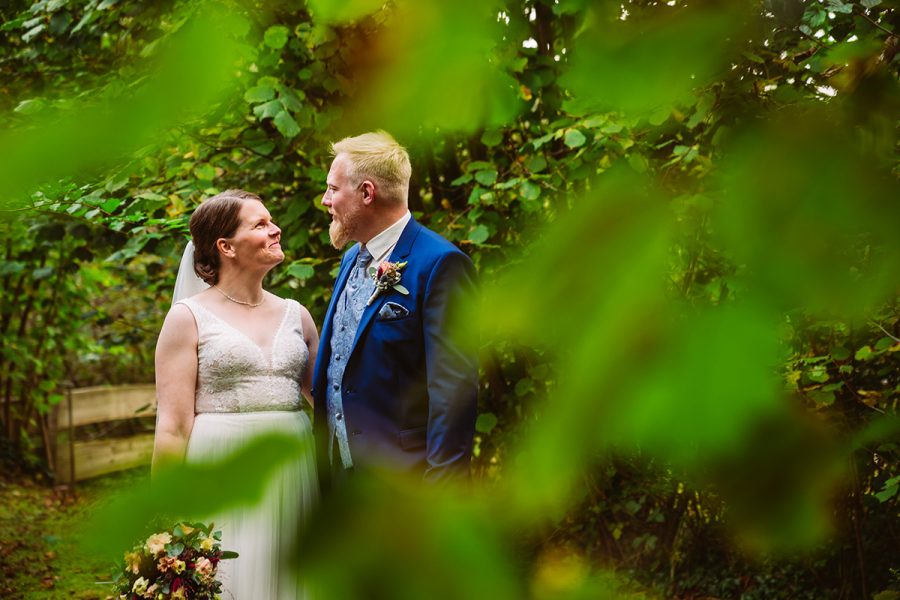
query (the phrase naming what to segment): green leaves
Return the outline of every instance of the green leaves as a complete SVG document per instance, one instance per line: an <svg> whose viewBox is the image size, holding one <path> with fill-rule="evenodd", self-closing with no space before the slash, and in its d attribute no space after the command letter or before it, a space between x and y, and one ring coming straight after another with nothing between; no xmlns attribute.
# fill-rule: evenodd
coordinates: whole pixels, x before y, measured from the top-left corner
<svg viewBox="0 0 900 600"><path fill-rule="evenodd" d="M185 17L185 24L168 38L167 48L150 70L141 71L122 86L98 95L68 99L69 110L48 120L32 123L27 131L9 130L0 135L0 147L17 149L0 161L0 197L21 202L40 184L66 177L89 175L164 137L171 127L184 122L185 117L204 113L217 103L232 85L233 66L237 53L237 44L226 33L235 28L238 18L219 9L211 8ZM40 31L28 33L33 37Z"/></svg>
<svg viewBox="0 0 900 600"><path fill-rule="evenodd" d="M617 108L626 111L650 111L680 100L694 87L701 86L710 79L725 59L730 39L739 34L740 11L730 5L719 9L701 7L685 8L672 15L660 15L616 21L597 19L582 32L571 51L572 68L562 75L562 84L573 91L574 95L584 106ZM613 7L603 7L608 11Z"/></svg>
<svg viewBox="0 0 900 600"><path fill-rule="evenodd" d="M280 49L284 47L288 41L289 31L287 27L280 25L274 25L267 29L264 35L264 42L266 46L275 49Z"/></svg>
<svg viewBox="0 0 900 600"><path fill-rule="evenodd" d="M529 181L523 181L520 186L519 190L522 197L526 200L533 201L538 199L541 194L541 190L540 186L533 182Z"/></svg>
<svg viewBox="0 0 900 600"><path fill-rule="evenodd" d="M852 3L841 0L827 0L826 4L828 9L829 10L838 13L842 13L849 14L853 12L853 7Z"/></svg>
<svg viewBox="0 0 900 600"><path fill-rule="evenodd" d="M494 414L489 412L479 414L476 421L476 431L485 434L489 434L496 426L498 422L498 417Z"/></svg>
<svg viewBox="0 0 900 600"><path fill-rule="evenodd" d="M154 479L152 487L148 485L125 492L93 516L90 523L83 524L88 535L81 540L96 551L108 552L112 549L127 548L136 539L143 537L152 530L154 517L164 515L170 519L174 515L189 520L206 519L226 508L250 504L258 500L266 484L279 467L312 451L308 441L281 435L255 438L233 455L213 464L193 464L179 468L173 467ZM221 493L209 494L210 489L218 489Z"/></svg>
<svg viewBox="0 0 900 600"><path fill-rule="evenodd" d="M247 90L244 95L244 99L249 103L260 103L252 109L254 114L260 120L272 118L274 126L285 139L292 139L302 130L292 114L303 110L301 99L303 92L294 90L284 85L272 76L261 77L257 85ZM262 153L267 154L272 151L267 146L263 146L267 151ZM278 98L274 99L277 91Z"/></svg>
<svg viewBox="0 0 900 600"><path fill-rule="evenodd" d="M261 120L274 117L284 110L284 104L279 100L272 100L258 105L253 108L254 115Z"/></svg>
<svg viewBox="0 0 900 600"><path fill-rule="evenodd" d="M895 476L887 480L880 491L874 494L877 499L882 503L886 502L898 494L898 490L900 487L900 476Z"/></svg>
<svg viewBox="0 0 900 600"><path fill-rule="evenodd" d="M266 85L257 85L247 90L244 94L244 99L249 103L265 102L275 97L275 91L274 87Z"/></svg>
<svg viewBox="0 0 900 600"><path fill-rule="evenodd" d="M307 263L299 262L295 262L287 267L286 271L288 276L303 281L310 279L315 273L313 266Z"/></svg>
<svg viewBox="0 0 900 600"><path fill-rule="evenodd" d="M503 508L483 521L468 511L460 527L458 507L393 489L386 499L364 488L346 539L429 509L421 527L383 537L404 542L373 557L334 535L333 520L317 542L328 550L303 563L347 596L359 595L345 573L390 585L393 575L418 582L411 595L431 598L450 554L496 584L497 597L600 597L616 595L584 565L561 564L554 553L537 555L521 586L523 566L513 557L511 578L481 540L510 538L494 529L503 520L517 536L531 524L596 533L599 538L572 537L593 557L593 540L606 537L643 564L666 564L671 536L652 529L659 521L673 527L686 497L705 519L687 520L677 544L722 538L707 535L726 513L729 525L755 526L752 541L763 539L770 513L797 515L793 507L758 491L799 490L805 508L834 477L811 467L768 479L772 464L780 468L812 446L783 443L804 426L785 420L780 408L801 405L837 429L864 422L896 401L895 345L864 321L825 330L815 315L857 315L897 287L894 155L879 89L893 65L871 72L862 64L880 53L888 34L841 11L831 20L824 4L806 2L806 37L781 13L797 3L766 3L777 15L757 21L733 3L628 3L624 6L571 0L534 3L536 19L480 2L313 2L306 9L279 8L260 17L263 35L235 35L247 43L221 71L239 87L196 104L190 93L156 112L156 97L110 129L90 129L107 115L87 120L89 136L47 137L29 159L48 170L26 178L13 143L1 185L75 176L73 187L44 190L43 214L100 229L110 240L71 248L87 235L58 230L15 231L10 240L44 245L0 263L0 276L42 292L59 280L95 293L71 292L65 323L84 323L89 297L103 297L132 311L120 320L155 327L164 311L187 216L201 199L232 185L260 193L280 227L291 256L269 280L274 291L298 298L319 320L325 311L340 256L328 245L328 220L318 204L332 138L377 127L391 130L412 153L415 180L410 199L418 219L470 253L489 289L483 314L472 316L487 331L476 472L497 480L488 506ZM181 20L135 14L127 29L114 9L86 11L76 27L42 13L17 22L9 61L16 122L42 127L42 105L63 118L74 99L36 98L34 90L73 89L85 99L90 76L53 75L68 56L82 73L98 73L112 54L127 74L130 55L163 56L170 40L131 39L129 31L155 31ZM112 322L117 341L99 343L84 330L62 337L37 319L53 313L47 308L32 313L51 343L70 348L83 373L140 355L145 366L116 374L145 374L153 335ZM398 556L412 547L417 562L428 552L443 559L421 581L404 572ZM895 473L872 474L859 462L863 489L884 491L887 512L898 502L883 482ZM136 294L144 287L119 276L140 268L150 301L119 303L120 288ZM839 90L824 112L806 96L824 82ZM192 69L167 89L206 91ZM615 494L582 490L592 476L614 480ZM607 456L638 453L642 460L617 473ZM158 137L117 135L123 123L161 133ZM734 591L667 589L672 594L724 597ZM106 152L82 163L76 151L85 142ZM888 309L876 322L896 336L896 316ZM88 70L72 49L99 49ZM49 43L54 26L80 35ZM27 47L16 36L45 23ZM474 576L462 585L484 596L483 583ZM28 342L4 340L4 356ZM774 377L784 367L792 396ZM753 427L763 429L762 444L751 445ZM30 74L17 51L36 58ZM120 169L136 147L135 170ZM183 120L183 102L202 107ZM540 48L521 47L537 31ZM138 89L140 81L127 79L119 91ZM14 138L31 151L32 134ZM826 32L819 42L808 39L819 27ZM887 24L879 6L869 17ZM878 448L888 465L894 449ZM449 584L447 595L466 596ZM74 262L60 262L63 247ZM790 424L772 434L771 423ZM44 355L41 370L56 363Z"/></svg>
<svg viewBox="0 0 900 600"><path fill-rule="evenodd" d="M497 181L498 172L494 169L487 169L485 170L477 171L475 174L475 179L482 185L490 187Z"/></svg>
<svg viewBox="0 0 900 600"><path fill-rule="evenodd" d="M214 167L208 164L203 164L197 166L194 170L194 174L200 179L205 181L210 182L214 179L216 175L216 171Z"/></svg>
<svg viewBox="0 0 900 600"><path fill-rule="evenodd" d="M496 146L501 143L503 139L503 135L501 130L495 129L486 131L481 138L481 142L487 146L490 147Z"/></svg>
<svg viewBox="0 0 900 600"><path fill-rule="evenodd" d="M300 128L292 116L286 111L281 111L274 117L274 123L279 132L286 138L290 139L295 136L300 132Z"/></svg>
<svg viewBox="0 0 900 600"><path fill-rule="evenodd" d="M358 19L377 10L383 6L383 2L379 0L309 0L310 9L317 21L325 24L346 22Z"/></svg>
<svg viewBox="0 0 900 600"><path fill-rule="evenodd" d="M30 115L38 113L46 106L46 102L40 98L22 100L14 109L14 112L26 115Z"/></svg>
<svg viewBox="0 0 900 600"><path fill-rule="evenodd" d="M564 144L570 148L578 148L584 145L586 141L586 138L583 133L576 129L571 129L566 132L564 139Z"/></svg>
<svg viewBox="0 0 900 600"><path fill-rule="evenodd" d="M486 226L484 225L477 225L470 231L468 236L468 240L477 245L483 244L488 238L490 234Z"/></svg>
<svg viewBox="0 0 900 600"><path fill-rule="evenodd" d="M897 197L897 183L874 174L874 161L859 154L841 128L822 126L823 120L837 116L824 110L782 115L764 128L735 141L726 151L721 184L727 195L715 217L721 242L735 251L737 260L747 265L760 301L783 307L803 306L813 312L856 314L893 292L900 273L900 265L886 258L900 252L900 240L886 223L900 220L900 207L887 199ZM876 244L882 251L865 257L867 244Z"/></svg>
<svg viewBox="0 0 900 600"><path fill-rule="evenodd" d="M400 136L430 135L438 128L442 131L472 131L485 127L490 131L505 124L521 108L518 97L519 84L493 60L497 37L497 11L491 6L475 0L462 0L450 3L433 0L398 4L387 16L381 39L392 51L368 73L368 84L356 94L359 99L351 108L349 116L364 128L385 128ZM490 143L499 142L489 134L485 140Z"/></svg>

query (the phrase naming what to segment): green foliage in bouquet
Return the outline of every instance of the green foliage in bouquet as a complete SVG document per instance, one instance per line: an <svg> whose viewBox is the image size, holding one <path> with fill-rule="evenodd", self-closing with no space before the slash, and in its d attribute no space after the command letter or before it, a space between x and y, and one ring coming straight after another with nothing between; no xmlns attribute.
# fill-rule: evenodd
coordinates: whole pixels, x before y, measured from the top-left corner
<svg viewBox="0 0 900 600"><path fill-rule="evenodd" d="M156 600L181 598L208 599L218 598L221 591L221 584L216 578L219 560L238 557L237 552L221 550L221 532L213 530L215 524L191 523L179 523L169 530L153 534L126 553L119 573L114 582L115 592L120 600L135 600L141 598L148 598Z"/></svg>

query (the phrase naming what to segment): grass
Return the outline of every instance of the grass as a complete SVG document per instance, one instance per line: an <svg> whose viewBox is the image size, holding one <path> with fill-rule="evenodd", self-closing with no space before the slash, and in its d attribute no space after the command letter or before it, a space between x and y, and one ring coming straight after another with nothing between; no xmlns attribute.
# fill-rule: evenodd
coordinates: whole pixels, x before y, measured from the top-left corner
<svg viewBox="0 0 900 600"><path fill-rule="evenodd" d="M103 600L111 595L111 586L96 584L111 579L114 573L113 557L87 555L80 549L78 528L100 503L118 491L127 489L149 477L149 468L139 468L79 483L73 494L64 490L44 486L25 481L11 483L0 480L0 597L20 599L62 599Z"/></svg>

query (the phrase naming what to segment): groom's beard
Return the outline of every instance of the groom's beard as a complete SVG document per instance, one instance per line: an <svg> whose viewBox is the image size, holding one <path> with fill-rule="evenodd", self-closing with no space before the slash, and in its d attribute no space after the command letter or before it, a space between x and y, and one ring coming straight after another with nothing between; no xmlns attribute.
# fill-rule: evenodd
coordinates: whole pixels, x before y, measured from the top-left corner
<svg viewBox="0 0 900 600"><path fill-rule="evenodd" d="M358 225L362 217L361 210L357 209L353 209L343 215L340 220L336 217L332 220L329 230L330 240L334 248L340 250L344 248L352 239L358 229Z"/></svg>

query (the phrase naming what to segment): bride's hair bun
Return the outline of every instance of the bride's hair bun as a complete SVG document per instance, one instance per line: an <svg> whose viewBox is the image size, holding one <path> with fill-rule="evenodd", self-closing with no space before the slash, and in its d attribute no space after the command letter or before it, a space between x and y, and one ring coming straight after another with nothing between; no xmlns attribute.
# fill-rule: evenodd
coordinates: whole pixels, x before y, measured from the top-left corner
<svg viewBox="0 0 900 600"><path fill-rule="evenodd" d="M206 284L213 285L218 283L220 264L220 259L216 243L219 239L232 237L240 224L240 210L244 202L248 200L262 201L257 195L240 189L230 189L203 201L190 218L189 227L194 245L194 271Z"/></svg>

